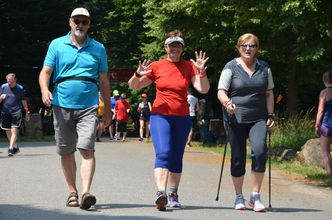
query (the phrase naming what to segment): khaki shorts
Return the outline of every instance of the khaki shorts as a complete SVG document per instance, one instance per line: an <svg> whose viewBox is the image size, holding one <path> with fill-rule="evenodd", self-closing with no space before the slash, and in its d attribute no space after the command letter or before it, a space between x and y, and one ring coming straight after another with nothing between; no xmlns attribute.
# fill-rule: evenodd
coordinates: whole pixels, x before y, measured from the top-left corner
<svg viewBox="0 0 332 220"><path fill-rule="evenodd" d="M55 139L57 147L57 153L60 155L67 155L73 153L78 149L83 149L87 150L94 151L95 145L96 132L98 123L98 119L97 114L98 104L93 106L85 109L70 109L64 108L57 106L53 106L54 116L54 121Z"/></svg>

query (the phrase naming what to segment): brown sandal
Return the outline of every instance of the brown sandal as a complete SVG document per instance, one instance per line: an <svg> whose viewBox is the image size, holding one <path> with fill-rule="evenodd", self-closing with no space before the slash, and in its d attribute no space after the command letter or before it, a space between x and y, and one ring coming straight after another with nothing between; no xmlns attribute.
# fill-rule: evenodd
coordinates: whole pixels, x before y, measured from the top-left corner
<svg viewBox="0 0 332 220"><path fill-rule="evenodd" d="M66 206L69 207L77 207L79 206L78 195L76 192L71 192L68 197L67 199Z"/></svg>
<svg viewBox="0 0 332 220"><path fill-rule="evenodd" d="M96 198L95 196L90 194L91 193L84 193L82 196L81 205L80 203L80 208L83 209L88 210L91 206L96 204Z"/></svg>

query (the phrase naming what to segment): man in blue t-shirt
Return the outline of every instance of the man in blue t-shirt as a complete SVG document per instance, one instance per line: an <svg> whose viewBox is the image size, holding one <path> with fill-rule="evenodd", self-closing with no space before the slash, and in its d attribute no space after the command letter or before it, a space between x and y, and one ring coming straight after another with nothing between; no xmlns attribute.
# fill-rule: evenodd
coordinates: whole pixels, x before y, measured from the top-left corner
<svg viewBox="0 0 332 220"><path fill-rule="evenodd" d="M2 103L1 118L1 128L6 131L6 135L8 139L9 143L8 156L12 156L15 154L20 152L19 148L16 143L17 138L19 133L19 129L21 125L22 119L22 112L23 114L22 106L23 106L26 114L25 117L26 120L29 120L29 114L28 105L24 93L23 85L17 84L16 77L15 73L9 73L6 77L7 83L3 84L0 89L0 102Z"/></svg>
<svg viewBox="0 0 332 220"><path fill-rule="evenodd" d="M55 136L58 154L61 156L61 162L64 175L67 182L69 194L66 205L70 207L75 207L80 206L81 209L88 209L97 202L94 195L90 194L90 190L95 169L95 146L96 132L98 121L97 112L99 99L98 92L98 86L104 101L110 99L110 84L107 72L108 68L106 51L103 45L87 36L87 32L90 27L90 15L87 9L83 8L77 8L73 10L69 20L69 24L71 31L66 35L53 40L49 46L39 78L39 82L41 90L43 103L48 106L53 105ZM76 182L76 163L74 153L78 148L82 157L80 170L82 182L82 197L79 203ZM105 102L105 111L102 120L106 126L110 121L110 106L109 102ZM51 78L53 74L54 91L51 93L48 88Z"/></svg>

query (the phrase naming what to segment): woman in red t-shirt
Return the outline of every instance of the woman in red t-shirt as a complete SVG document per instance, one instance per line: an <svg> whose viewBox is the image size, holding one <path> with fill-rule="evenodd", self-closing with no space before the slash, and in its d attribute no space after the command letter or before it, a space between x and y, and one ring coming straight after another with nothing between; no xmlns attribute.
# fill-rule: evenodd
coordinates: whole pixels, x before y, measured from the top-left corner
<svg viewBox="0 0 332 220"><path fill-rule="evenodd" d="M154 82L156 86L156 98L153 104L150 119L150 130L156 156L154 173L155 177L155 181L158 189L156 203L157 209L161 211L166 210L167 203L172 207L180 207L181 205L178 200L178 196L177 192L180 181L182 170L182 160L187 139L191 126L192 122L189 115L189 107L187 101L187 93L188 87L192 84L197 91L204 94L208 92L210 87L209 81L206 76L205 65L208 59L203 51L195 52L196 60L185 61L180 58L184 47L184 41L180 31L176 30L167 34L165 38L164 47L167 57L158 61L152 62L145 60L139 63L137 70L128 82L130 89L140 89L148 86ZM167 196L166 192L167 182L169 182L170 188L167 201Z"/></svg>

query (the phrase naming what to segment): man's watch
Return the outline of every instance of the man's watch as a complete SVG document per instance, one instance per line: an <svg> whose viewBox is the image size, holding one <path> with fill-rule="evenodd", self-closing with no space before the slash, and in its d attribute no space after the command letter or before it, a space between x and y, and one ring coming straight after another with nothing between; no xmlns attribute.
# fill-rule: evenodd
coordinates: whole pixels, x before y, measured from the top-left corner
<svg viewBox="0 0 332 220"><path fill-rule="evenodd" d="M275 114L273 113L268 113L267 119L270 120L268 119L273 120L274 120L275 116Z"/></svg>

